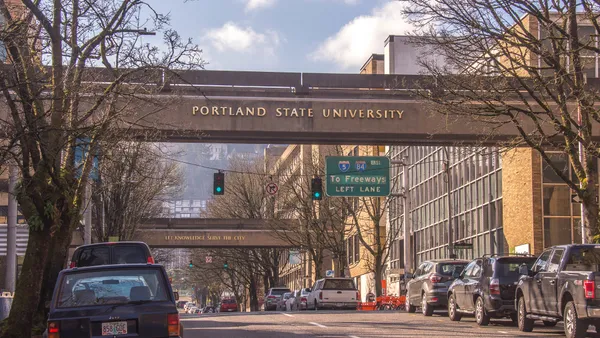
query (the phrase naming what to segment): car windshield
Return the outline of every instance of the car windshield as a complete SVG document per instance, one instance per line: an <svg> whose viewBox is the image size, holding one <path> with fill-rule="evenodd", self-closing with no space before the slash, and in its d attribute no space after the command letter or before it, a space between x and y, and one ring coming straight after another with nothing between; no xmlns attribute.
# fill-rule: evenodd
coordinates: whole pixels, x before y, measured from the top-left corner
<svg viewBox="0 0 600 338"><path fill-rule="evenodd" d="M350 279L329 279L324 282L323 290L355 290L354 282Z"/></svg>
<svg viewBox="0 0 600 338"><path fill-rule="evenodd" d="M446 276L452 276L454 270L458 268L458 271L462 271L466 265L466 264L461 262L461 263L455 262L457 263L442 263L438 264L438 274L440 274Z"/></svg>
<svg viewBox="0 0 600 338"><path fill-rule="evenodd" d="M571 249L568 261L567 260L566 270L571 271L600 271L600 247L583 246L581 247L574 247Z"/></svg>
<svg viewBox="0 0 600 338"><path fill-rule="evenodd" d="M514 257L516 258L502 258L497 260L494 269L495 275L499 277L512 277L515 281L520 278L519 267L525 263L530 270L537 259L534 257L524 257L520 258Z"/></svg>
<svg viewBox="0 0 600 338"><path fill-rule="evenodd" d="M142 269L107 269L83 272L71 272L64 275L58 295L57 307L62 308L111 304L121 304L160 301L167 301L167 289L160 270L153 268L144 268Z"/></svg>
<svg viewBox="0 0 600 338"><path fill-rule="evenodd" d="M291 291L288 289L272 289L271 291L271 295L280 296L286 293Z"/></svg>

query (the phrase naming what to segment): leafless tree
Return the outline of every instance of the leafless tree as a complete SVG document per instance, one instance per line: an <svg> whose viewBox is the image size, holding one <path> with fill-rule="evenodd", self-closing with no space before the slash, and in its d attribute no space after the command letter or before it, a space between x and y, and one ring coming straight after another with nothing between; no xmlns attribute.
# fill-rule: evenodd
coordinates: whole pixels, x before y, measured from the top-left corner
<svg viewBox="0 0 600 338"><path fill-rule="evenodd" d="M598 98L597 82L586 77L596 77L596 59L599 52L598 39L600 7L597 2L588 0L532 1L519 0L511 1L400 0L406 4L404 12L416 27L414 42L426 46L444 58L444 62L433 63L423 58L423 64L432 78L418 93L432 104L432 110L448 117L448 121L465 118L489 124L494 132L489 135L493 139L497 130L517 130L519 137L506 143L506 147L527 146L537 150L546 163L584 203L585 211L583 216L585 236L589 242L599 233L598 200L598 168L597 161L600 156L600 147L595 139L600 123L600 112L595 104ZM575 175L571 178L567 169L553 162L549 153L552 149L564 151Z"/></svg>
<svg viewBox="0 0 600 338"><path fill-rule="evenodd" d="M10 315L0 337L30 337L35 322L45 326L44 302L50 297L57 276L64 264L73 231L79 224L83 195L100 141L119 139L121 129L113 126L126 127L124 114L135 114L131 102L147 102L156 108L150 114L159 111L166 102L156 95L164 88L163 84L171 78L173 69L201 68L200 49L190 41L182 40L179 35L168 27L168 17L153 10L148 3L138 0L101 0L92 2L75 0L33 1L27 0L17 3L0 0L0 13L3 23L0 29L0 39L7 51L6 63L0 69L0 89L3 98L0 122L5 140L2 158L11 157L20 169L22 179L15 195L30 228L28 247ZM151 31L164 33L162 42L158 45L146 42L140 36ZM81 158L80 171L75 164L77 150L82 142L88 149ZM100 65L104 70L92 69Z"/></svg>
<svg viewBox="0 0 600 338"><path fill-rule="evenodd" d="M95 218L93 230L98 241L108 241L109 236L116 236L121 240L132 240L142 220L159 216L162 211L163 201L171 199L179 194L182 189L182 174L177 162L170 161L164 155L169 150L163 149L161 144L122 141L112 146L109 152L101 154L99 162L99 179L94 182L92 196Z"/></svg>

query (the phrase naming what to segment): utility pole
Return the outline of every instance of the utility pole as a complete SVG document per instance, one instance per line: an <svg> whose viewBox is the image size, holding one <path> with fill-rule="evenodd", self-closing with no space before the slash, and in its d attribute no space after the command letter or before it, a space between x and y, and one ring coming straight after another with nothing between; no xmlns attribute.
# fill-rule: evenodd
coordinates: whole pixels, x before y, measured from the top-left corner
<svg viewBox="0 0 600 338"><path fill-rule="evenodd" d="M8 198L7 229L7 260L5 280L5 288L10 292L15 292L17 265L16 238L17 210L17 202L15 196L15 188L17 183L18 173L18 169L16 165L10 162L9 167Z"/></svg>
<svg viewBox="0 0 600 338"><path fill-rule="evenodd" d="M450 164L449 155L447 147L443 147L444 153L445 153L444 170L446 176L447 194L447 205L446 205L448 212L448 258L456 258L456 255L454 253L454 236L453 231L454 229L452 220L453 220L452 206L451 201L451 194L452 188L450 170Z"/></svg>
<svg viewBox="0 0 600 338"><path fill-rule="evenodd" d="M400 194L393 194L390 196L397 196L403 198L403 239L404 243L403 247L404 265L404 272L408 273L412 271L411 236L411 221L410 212L411 208L410 206L411 202L408 176L409 174L408 162L408 156L405 156L403 160L399 161L391 161L391 164L397 165L401 165L403 169L402 182L403 192Z"/></svg>

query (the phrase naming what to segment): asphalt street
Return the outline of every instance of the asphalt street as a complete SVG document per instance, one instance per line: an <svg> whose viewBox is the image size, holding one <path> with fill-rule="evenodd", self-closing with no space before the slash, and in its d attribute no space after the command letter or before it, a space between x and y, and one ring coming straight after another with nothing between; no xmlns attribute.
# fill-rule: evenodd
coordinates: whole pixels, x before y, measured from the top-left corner
<svg viewBox="0 0 600 338"><path fill-rule="evenodd" d="M409 314L405 312L385 311L368 311L364 312L350 311L304 311L302 312L287 312L226 313L191 315L182 315L184 330L184 338L246 337L250 338L277 337L297 338L314 337L378 338L391 337L564 337L562 322L553 328L545 328L541 322L537 323L532 333L521 333L509 319L492 320L488 327L479 327L473 318L465 317L459 322L451 322L445 313L437 313L430 317L425 317L420 314ZM591 326L587 337L600 337Z"/></svg>

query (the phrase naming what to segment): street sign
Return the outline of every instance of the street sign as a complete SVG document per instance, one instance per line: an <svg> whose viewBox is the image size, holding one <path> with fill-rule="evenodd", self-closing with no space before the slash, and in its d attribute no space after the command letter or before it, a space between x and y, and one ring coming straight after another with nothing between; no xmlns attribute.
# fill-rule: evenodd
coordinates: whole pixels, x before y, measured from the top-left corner
<svg viewBox="0 0 600 338"><path fill-rule="evenodd" d="M334 277L334 270L326 270L326 276L324 277Z"/></svg>
<svg viewBox="0 0 600 338"><path fill-rule="evenodd" d="M267 184L265 188L266 192L271 195L275 195L276 194L278 190L278 185L275 183L271 182Z"/></svg>
<svg viewBox="0 0 600 338"><path fill-rule="evenodd" d="M571 196L571 202L574 203L581 203L583 202L581 198L575 193L574 192ZM597 195L596 198L596 203L598 203L599 199Z"/></svg>
<svg viewBox="0 0 600 338"><path fill-rule="evenodd" d="M206 263L212 263L212 256L206 256L205 260L206 258Z"/></svg>
<svg viewBox="0 0 600 338"><path fill-rule="evenodd" d="M473 249L473 245L472 243L464 242L457 242L455 243L454 244L454 249Z"/></svg>
<svg viewBox="0 0 600 338"><path fill-rule="evenodd" d="M335 197L381 197L390 195L390 184L389 180L390 166L390 161L388 157L382 156L362 156L354 157L328 156L326 159L326 192L328 196Z"/></svg>

